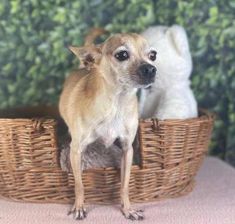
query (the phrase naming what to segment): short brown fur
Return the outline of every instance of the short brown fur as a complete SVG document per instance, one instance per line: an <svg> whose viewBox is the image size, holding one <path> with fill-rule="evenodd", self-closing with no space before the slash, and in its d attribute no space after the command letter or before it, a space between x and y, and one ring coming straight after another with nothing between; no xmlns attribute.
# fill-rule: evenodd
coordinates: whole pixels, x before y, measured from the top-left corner
<svg viewBox="0 0 235 224"><path fill-rule="evenodd" d="M93 45L80 48L74 47L70 47L71 51L82 61L85 67L75 71L67 78L60 99L59 108L62 116L68 126L72 139L71 146L70 159L75 181L75 204L71 211L74 215L75 219L82 219L86 217L86 212L84 208L84 189L81 176L82 175L81 162L81 152L86 149L86 146L99 138L103 140L106 146L110 146L114 142L116 138L120 139L121 144L123 151L121 170L121 192L122 212L126 218L139 220L143 218L142 212L130 209L130 205L128 189L133 153L132 145L137 130L138 118L136 90L141 85L138 80L138 71L133 69L136 65L140 64L144 61L150 63L146 50L149 50L147 43L142 37L136 34L118 34L111 37L102 44L97 46ZM116 53L120 53L123 48L130 53L130 58L122 63L115 58ZM89 62L86 61L89 56Z"/></svg>

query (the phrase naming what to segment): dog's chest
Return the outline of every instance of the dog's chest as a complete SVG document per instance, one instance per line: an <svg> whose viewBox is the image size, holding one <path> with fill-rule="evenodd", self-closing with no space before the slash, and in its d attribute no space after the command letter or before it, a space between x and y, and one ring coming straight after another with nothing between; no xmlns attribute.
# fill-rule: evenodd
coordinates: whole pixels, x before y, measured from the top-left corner
<svg viewBox="0 0 235 224"><path fill-rule="evenodd" d="M109 146L113 143L116 138L122 136L125 132L125 125L123 120L123 116L124 116L122 108L115 108L109 112L105 118L105 119L98 123L98 124L95 130L95 134L96 138L101 138L106 146L108 147Z"/></svg>

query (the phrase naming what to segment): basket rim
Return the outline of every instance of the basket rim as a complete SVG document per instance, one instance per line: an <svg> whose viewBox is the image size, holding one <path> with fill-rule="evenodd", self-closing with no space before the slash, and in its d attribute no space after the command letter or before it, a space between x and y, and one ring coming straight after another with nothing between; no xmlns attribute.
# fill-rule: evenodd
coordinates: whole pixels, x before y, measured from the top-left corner
<svg viewBox="0 0 235 224"><path fill-rule="evenodd" d="M6 121L11 122L9 121L14 122L33 122L37 121L46 122L54 122L58 119L51 117L47 117L41 116L43 117L39 117L25 118L1 118L0 116L0 122L8 122Z"/></svg>
<svg viewBox="0 0 235 224"><path fill-rule="evenodd" d="M199 112L200 112L203 114L198 117L183 119L166 119L162 120L155 118L150 118L144 119L140 118L139 121L144 123L147 122L152 122L160 124L165 124L169 125L171 124L173 125L178 123L181 124L195 123L197 122L214 121L216 118L216 114L214 112L210 112L209 110L201 108L199 108Z"/></svg>
<svg viewBox="0 0 235 224"><path fill-rule="evenodd" d="M184 122L189 122L189 123L197 121L214 120L216 119L216 115L215 113L208 110L207 109L199 108L199 112L203 113L202 114L201 116L192 118L182 119L168 119L162 120L155 118L146 118L148 119L139 118L139 122L148 122L153 121L159 123L159 124L164 122L165 124L168 123L173 123L177 122L177 123L181 122L186 123ZM36 120L45 121L54 121L58 120L58 117L54 117L49 115L47 116L33 116L29 118L30 117L12 117L14 118L8 117L1 117L1 113L0 115L0 123L1 121L5 121L24 122L31 122Z"/></svg>

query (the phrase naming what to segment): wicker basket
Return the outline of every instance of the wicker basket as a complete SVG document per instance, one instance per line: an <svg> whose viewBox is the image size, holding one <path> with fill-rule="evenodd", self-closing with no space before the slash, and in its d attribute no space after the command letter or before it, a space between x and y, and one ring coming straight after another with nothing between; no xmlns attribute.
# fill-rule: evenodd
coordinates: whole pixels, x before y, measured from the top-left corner
<svg viewBox="0 0 235 224"><path fill-rule="evenodd" d="M214 115L204 111L199 118L180 120L173 120L159 121L155 119L141 120L139 126L140 164L132 166L131 178L129 188L131 201L136 202L142 202L174 197L186 194L193 189L194 181L195 176L207 151L213 125ZM60 169L56 130L57 124L56 119L36 118L25 118L17 119L9 118L9 112L0 119L0 196L17 201L40 202L71 203L74 199L74 184L73 175L64 172ZM120 177L120 171L113 168L102 168L98 169L87 170L83 174L83 180L85 188L85 198L87 203L111 203L119 201Z"/></svg>

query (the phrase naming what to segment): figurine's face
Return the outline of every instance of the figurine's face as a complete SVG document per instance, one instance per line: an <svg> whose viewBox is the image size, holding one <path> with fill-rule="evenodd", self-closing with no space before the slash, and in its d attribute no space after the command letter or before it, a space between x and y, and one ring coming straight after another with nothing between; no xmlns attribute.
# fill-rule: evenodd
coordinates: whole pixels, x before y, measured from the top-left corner
<svg viewBox="0 0 235 224"><path fill-rule="evenodd" d="M131 34L117 34L109 38L104 44L102 50L102 59L105 61L106 69L110 75L112 75L117 84L127 86L140 88L150 86L155 80L156 72L156 68L154 64L156 57L156 51L152 48L150 48L147 42L144 38L137 34Z"/></svg>
<svg viewBox="0 0 235 224"><path fill-rule="evenodd" d="M185 31L181 28L173 26L169 28L168 27L158 26L160 27L155 27L146 31L143 35L148 41L150 45L156 47L158 54L158 58L154 63L158 70L158 74L159 78L166 78L170 76L172 80L173 79L187 79L190 75L192 68L192 61L188 45L187 37Z"/></svg>

